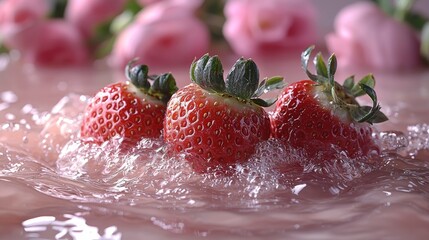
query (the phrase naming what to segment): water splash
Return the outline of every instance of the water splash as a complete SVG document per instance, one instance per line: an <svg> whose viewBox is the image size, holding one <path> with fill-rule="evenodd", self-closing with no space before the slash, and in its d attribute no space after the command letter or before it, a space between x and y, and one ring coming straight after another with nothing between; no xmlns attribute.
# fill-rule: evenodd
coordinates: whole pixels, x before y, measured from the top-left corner
<svg viewBox="0 0 429 240"><path fill-rule="evenodd" d="M410 126L406 129L408 130L407 135L409 143L407 150L411 155L414 155L418 153L418 151L423 150L429 150L429 125L427 124L419 124L417 125Z"/></svg>
<svg viewBox="0 0 429 240"><path fill-rule="evenodd" d="M28 219L22 222L22 226L27 237L32 238L43 239L49 236L55 235L55 239L92 239L115 240L120 240L122 236L122 233L118 231L117 226L109 226L103 229L100 229L87 223L82 213L78 213L74 214L65 214L61 217L49 216L39 216Z"/></svg>
<svg viewBox="0 0 429 240"><path fill-rule="evenodd" d="M259 144L254 155L246 163L238 164L233 174L225 176L217 174L196 174L182 156L172 154L161 139L142 139L136 147L124 153L121 149L122 139L116 138L101 145L84 143L78 139L79 127L83 111L89 97L71 94L63 98L50 112L40 113L32 107L27 106L25 112L33 116L34 122L7 123L2 125L3 130L15 133L24 132L21 143L32 142L35 137L28 132L37 132L40 138L41 155L37 155L30 151L12 149L8 146L2 146L5 150L2 157L4 169L1 174L11 176L18 176L23 179L37 171L42 173L38 178L32 177L35 182L30 184L37 190L51 196L86 202L120 202L134 206L158 200L175 202L187 207L201 207L215 200L219 205L254 207L273 203L281 205L302 201L297 198L305 196L311 192L318 192L322 195L330 196L343 194L353 188L354 184L394 159L398 165L401 158L399 154L403 152L412 153L428 148L429 126L424 124L409 127L406 133L392 131L378 133L376 137L380 142L384 155L377 157L351 159L340 151L334 160L318 165L312 164L300 150L285 147L281 142L272 139ZM415 175L409 177L415 182L428 183L428 179L411 170ZM54 164L49 161L43 161L39 158L52 160ZM411 168L410 162L406 162L406 166ZM51 179L54 183L48 180L38 181L42 179ZM34 171L28 170L31 165ZM17 161L21 164L11 164Z"/></svg>

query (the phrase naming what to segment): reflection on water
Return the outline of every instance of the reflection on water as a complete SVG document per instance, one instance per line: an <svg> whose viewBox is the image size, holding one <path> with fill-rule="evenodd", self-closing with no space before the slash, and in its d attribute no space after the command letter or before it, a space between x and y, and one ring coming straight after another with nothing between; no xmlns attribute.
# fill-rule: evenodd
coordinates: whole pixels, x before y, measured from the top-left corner
<svg viewBox="0 0 429 240"><path fill-rule="evenodd" d="M28 239L49 239L48 236L54 236L55 239L89 239L112 240L120 240L122 235L118 230L116 226L110 226L104 229L100 229L96 227L88 225L85 219L77 214L74 215L70 214L63 214L64 221L53 216L41 216L28 219L22 222L25 233L25 237ZM46 232L52 232L53 235L47 235Z"/></svg>

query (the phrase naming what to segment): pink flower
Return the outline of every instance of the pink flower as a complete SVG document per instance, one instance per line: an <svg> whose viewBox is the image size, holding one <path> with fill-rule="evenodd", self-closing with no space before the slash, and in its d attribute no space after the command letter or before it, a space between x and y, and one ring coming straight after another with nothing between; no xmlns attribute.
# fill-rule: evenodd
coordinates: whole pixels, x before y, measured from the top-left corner
<svg viewBox="0 0 429 240"><path fill-rule="evenodd" d="M237 54L244 55L248 57L262 54L285 51L298 48L300 50L311 44L315 43L317 37L315 19L315 10L309 1L297 0L230 0L226 2L224 12L226 17L226 21L223 30L224 36L232 48Z"/></svg>
<svg viewBox="0 0 429 240"><path fill-rule="evenodd" d="M61 20L52 20L41 22L33 27L21 32L19 36L22 42L27 41L27 48L23 49L21 53L24 60L37 65L52 66L58 66L81 65L89 62L89 53L81 34L77 28L69 23Z"/></svg>
<svg viewBox="0 0 429 240"><path fill-rule="evenodd" d="M77 26L83 32L84 36L89 37L96 27L105 22L111 19L123 11L126 0L69 0L66 10L65 17L66 19Z"/></svg>
<svg viewBox="0 0 429 240"><path fill-rule="evenodd" d="M139 58L139 62L151 65L179 65L190 64L192 60L207 52L210 44L210 38L208 30L206 26L194 16L195 5L181 4L177 1L164 1L147 7L138 15L136 21L127 27L118 37L113 48L111 58L112 64L122 69L129 61L135 58Z"/></svg>
<svg viewBox="0 0 429 240"><path fill-rule="evenodd" d="M0 2L0 41L4 41L4 44L9 48L22 48L26 46L21 44L21 42L15 39L15 35L28 28L34 25L45 17L49 13L50 7L48 0L4 0Z"/></svg>
<svg viewBox="0 0 429 240"><path fill-rule="evenodd" d="M409 69L420 65L419 42L417 35L411 28L400 22L386 15L374 4L370 2L359 2L348 6L340 11L335 20L335 33L328 34L326 37L326 43L329 51L336 53L340 66L368 67L376 69L388 70L403 69Z"/></svg>

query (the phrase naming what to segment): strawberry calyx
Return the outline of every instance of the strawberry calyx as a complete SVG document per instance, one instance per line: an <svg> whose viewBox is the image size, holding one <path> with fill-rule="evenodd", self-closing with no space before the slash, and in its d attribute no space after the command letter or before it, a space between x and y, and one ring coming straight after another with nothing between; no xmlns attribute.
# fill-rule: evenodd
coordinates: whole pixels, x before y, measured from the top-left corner
<svg viewBox="0 0 429 240"><path fill-rule="evenodd" d="M224 96L232 96L244 101L248 101L263 107L268 107L276 102L277 98L269 99L261 99L260 96L264 93L277 89L282 89L285 85L283 81L283 77L277 76L265 79L259 83L259 71L255 62L251 59L239 58L232 67L226 77L226 82L224 79L224 72L222 64L218 56L210 56L206 54L192 63L190 69L190 74L191 80L202 88L210 92L214 92Z"/></svg>
<svg viewBox="0 0 429 240"><path fill-rule="evenodd" d="M149 67L146 65L138 65L131 68L133 61L126 66L125 73L127 78L130 82L132 84L143 93L147 94L160 100L167 103L171 97L178 89L175 79L171 73L165 73L158 75L149 75Z"/></svg>
<svg viewBox="0 0 429 240"><path fill-rule="evenodd" d="M311 53L315 47L310 45L301 55L301 63L304 70L310 79L315 82L320 86L323 92L328 96L335 108L339 108L344 109L348 112L350 117L356 122L367 122L371 124L383 122L389 119L380 111L381 107L378 102L376 93L374 89L375 84L375 80L372 74L369 74L364 77L355 85L354 76L347 78L342 85L335 81L334 75L335 75L337 67L337 60L335 54L332 54L329 58L327 64L325 62L321 53L319 52L314 59L314 63L316 70L316 74L311 73L308 69L308 65ZM357 97L363 96L364 95L368 95L371 99L373 103L372 106L361 106L356 100Z"/></svg>

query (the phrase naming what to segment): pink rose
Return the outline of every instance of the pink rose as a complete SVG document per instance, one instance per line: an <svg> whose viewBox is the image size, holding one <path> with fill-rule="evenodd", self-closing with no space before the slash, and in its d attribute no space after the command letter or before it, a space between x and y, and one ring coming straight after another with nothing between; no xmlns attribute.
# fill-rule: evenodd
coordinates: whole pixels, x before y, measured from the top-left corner
<svg viewBox="0 0 429 240"><path fill-rule="evenodd" d="M409 69L420 65L419 42L417 35L411 28L400 22L388 16L383 12L374 4L370 2L359 2L348 6L340 11L335 20L335 33L328 34L326 37L326 43L330 52L335 52L340 66L368 67L376 69L388 70L403 69Z"/></svg>
<svg viewBox="0 0 429 240"><path fill-rule="evenodd" d="M69 23L61 20L51 20L42 22L20 33L19 37L23 42L28 41L28 47L21 52L23 59L28 62L38 65L53 66L58 66L81 65L89 62L89 53L81 34L77 28Z"/></svg>
<svg viewBox="0 0 429 240"><path fill-rule="evenodd" d="M195 8L185 4L180 4L176 1L164 1L147 7L138 15L136 21L130 25L120 33L114 45L111 56L112 64L122 69L131 60L137 57L140 63L144 63L150 65L185 65L189 64L196 58L207 52L210 44L210 38L208 30L206 26L194 16L194 12Z"/></svg>
<svg viewBox="0 0 429 240"><path fill-rule="evenodd" d="M196 10L203 4L203 0L164 0L150 6L148 6L136 16L136 21L144 24L146 23L160 21L158 20L176 19L187 18L195 14Z"/></svg>
<svg viewBox="0 0 429 240"><path fill-rule="evenodd" d="M315 20L315 10L309 1L297 0L230 0L226 2L224 12L226 17L226 21L223 30L224 37L228 42L233 50L238 54L250 57L256 55L285 51L298 48L300 50L311 44L315 43L317 35Z"/></svg>
<svg viewBox="0 0 429 240"><path fill-rule="evenodd" d="M68 3L65 14L65 18L69 21L77 26L83 32L84 36L89 37L96 27L103 23L108 21L123 11L126 0L69 0Z"/></svg>
<svg viewBox="0 0 429 240"><path fill-rule="evenodd" d="M49 14L50 6L48 0L2 0L0 3L0 41L4 41L5 46L9 48L23 48L26 46L16 39L15 40L15 35L18 34L23 30L32 26Z"/></svg>

